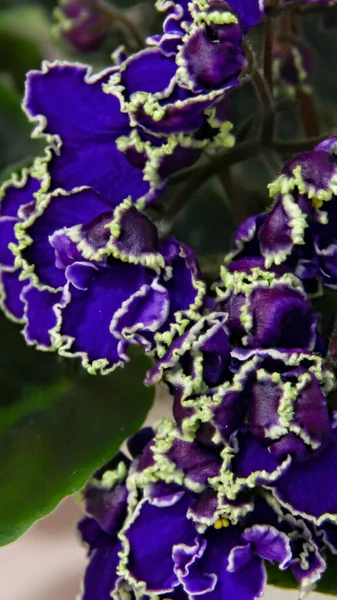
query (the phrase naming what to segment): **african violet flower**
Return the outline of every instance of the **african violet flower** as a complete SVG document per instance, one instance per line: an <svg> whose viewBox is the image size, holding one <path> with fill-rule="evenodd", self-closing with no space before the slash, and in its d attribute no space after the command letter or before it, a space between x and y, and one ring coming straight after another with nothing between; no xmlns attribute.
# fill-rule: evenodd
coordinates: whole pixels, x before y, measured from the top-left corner
<svg viewBox="0 0 337 600"><path fill-rule="evenodd" d="M275 87L280 93L284 91L292 97L295 96L297 91L300 90L306 93L310 93L310 85L313 69L313 58L311 49L302 40L294 38L291 41L280 38L275 39L273 51L273 79Z"/></svg>
<svg viewBox="0 0 337 600"><path fill-rule="evenodd" d="M116 206L128 196L141 207L155 200L164 186L168 176L173 172L196 161L202 150L218 133L218 129L209 130L209 138L205 140L192 139L183 135L160 139L149 135L130 125L129 115L121 110L121 100L116 87L108 94L104 93L103 86L119 68L114 66L93 76L89 67L62 62L49 63L43 62L43 71L33 71L28 74L24 105L27 115L37 125L32 136L45 138L51 149L47 166L50 182L50 191L60 188L69 191L80 186L90 186ZM234 142L231 135L229 144Z"/></svg>
<svg viewBox="0 0 337 600"><path fill-rule="evenodd" d="M333 385L333 375L323 368L321 358L313 354L272 350L232 350L232 370L237 369L232 382L227 382L192 403L186 397L180 404L189 408L189 413L179 425L184 432L193 430L200 437L196 428L199 422L203 443L206 439L202 431L207 426L209 441L220 446L223 463L220 476L213 480L213 485L228 498L233 501L246 491L257 486L272 490L276 498L294 514L300 514L319 524L327 519L336 520L337 506L333 489L328 495L323 481L329 482L329 486L334 486L330 470L335 465L337 442L335 426L329 414L326 397ZM301 487L294 482L301 480ZM211 409L213 416L208 415Z"/></svg>
<svg viewBox="0 0 337 600"><path fill-rule="evenodd" d="M132 463L120 454L114 461L100 470L84 490L85 507L89 516L80 522L79 531L89 550L89 563L84 582L83 600L107 600L111 597L119 597L125 592L138 597L159 596L185 599L201 595L210 598L221 598L230 595L240 600L252 600L262 594L266 579L264 561L277 562L281 569L291 569L304 591L318 579L326 565L320 553L323 544L318 545L315 535L303 521L294 519L269 495L251 495L235 505L213 491L211 459L205 460L205 451L195 443L189 445L189 453L179 448L173 452L177 469L169 469L170 459L164 454L172 441L183 443L170 421L160 423L155 439L149 430L141 431L129 447L134 458ZM330 538L335 533L331 526ZM188 477L179 475L187 471Z"/></svg>
<svg viewBox="0 0 337 600"><path fill-rule="evenodd" d="M13 176L9 182L1 187L0 193L0 301L3 309L9 318L18 321L22 321L24 314L24 307L20 297L25 283L19 279L20 271L15 264L15 257L9 248L9 244L15 242L15 225L28 217L35 207L35 201L34 194L40 189L41 183L39 180L31 176L27 170L23 170L21 179ZM24 188L25 193L21 193Z"/></svg>
<svg viewBox="0 0 337 600"><path fill-rule="evenodd" d="M58 22L57 29L75 49L81 52L89 52L95 50L100 47L109 32L110 24L109 16L102 9L101 0L59 0L59 5L54 12Z"/></svg>
<svg viewBox="0 0 337 600"><path fill-rule="evenodd" d="M217 288L217 300L207 299L198 321L184 325L184 331L180 332L178 327L171 330L172 335L157 335L155 352L156 363L148 373L146 382L152 384L161 381L166 383L175 399L174 404L174 415L179 423L189 412L185 402L182 406L182 400L188 397L192 407L194 397L223 384L228 385L233 379L233 352L240 347L252 348L301 349L296 352L318 351L325 352L325 347L317 328L317 318L299 280L294 276L277 266L273 271L266 271L263 267L263 259L248 259L235 260L226 268L222 267L222 282Z"/></svg>
<svg viewBox="0 0 337 600"><path fill-rule="evenodd" d="M164 34L149 39L151 46L125 60L120 66L118 73L113 74L108 84L104 86L105 92L114 94L117 88L122 98L123 110L132 115L132 123L142 126L145 130L153 134L194 133L195 139L209 139L209 127L219 129L220 141L222 146L228 135L228 121L221 122L213 109L217 103L221 102L230 89L239 85L239 76L246 63L242 43L242 31L238 19L226 3L222 1L201 2L195 1L184 5L169 3L163 5L171 10L164 24Z"/></svg>
<svg viewBox="0 0 337 600"><path fill-rule="evenodd" d="M88 370L106 372L127 359L125 352L130 343L139 343L147 350L153 349L155 333L167 331L178 321L183 328L186 318L197 318L197 312L203 301L204 285L200 279L196 258L189 248L172 238L160 243L155 225L135 208L129 198L117 207L90 188L81 188L71 193L61 191L48 194L36 193L36 207L27 214L22 213L35 202L33 194L37 186L35 178L29 178L21 187L9 186L2 201L5 210L14 196L13 213L19 208L20 221L15 217L4 217L1 222L3 247L10 246L16 258L8 256L6 266L15 271L15 280L4 281L6 297L15 299L26 322L25 335L28 342L46 349L56 349L64 356L79 356Z"/></svg>
<svg viewBox="0 0 337 600"><path fill-rule="evenodd" d="M264 270L263 259L247 258L231 262L227 267L221 267L221 277L222 281L217 288L217 308L221 311L228 313L228 326L231 333L231 340L234 345L255 348L299 348L309 350L315 349L318 341L317 319L312 307L306 296L300 280L290 273L279 267L272 270Z"/></svg>
<svg viewBox="0 0 337 600"><path fill-rule="evenodd" d="M336 138L331 138L321 143L312 151L301 154L286 163L280 176L269 186L271 195L276 198L270 212L247 219L238 229L235 235L232 253L228 256L228 261L248 256L253 257L264 257L265 268L283 264L285 268L302 280L308 292L316 292L318 279L322 281L326 286L334 288L337 284L336 215L337 199L337 162L334 152L336 145Z"/></svg>

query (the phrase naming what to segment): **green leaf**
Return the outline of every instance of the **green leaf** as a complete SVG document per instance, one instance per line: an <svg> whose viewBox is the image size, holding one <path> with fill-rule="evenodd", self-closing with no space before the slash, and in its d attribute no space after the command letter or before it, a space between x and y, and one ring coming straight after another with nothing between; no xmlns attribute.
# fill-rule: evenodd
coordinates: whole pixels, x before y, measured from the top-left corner
<svg viewBox="0 0 337 600"><path fill-rule="evenodd" d="M0 387L1 391L0 414L0 545L4 545L14 540L38 519L52 511L62 498L80 489L94 470L114 455L125 438L135 432L141 425L151 405L154 392L143 385L144 374L149 366L147 359L137 353L124 369L118 369L109 376L89 376L71 360L63 362L52 354L39 352L25 345L17 326L0 317Z"/></svg>
<svg viewBox="0 0 337 600"><path fill-rule="evenodd" d="M271 563L265 562L267 572L267 576L268 584L273 586L285 589L298 589L298 583L289 568L283 571L279 569L276 565L272 565Z"/></svg>
<svg viewBox="0 0 337 600"><path fill-rule="evenodd" d="M337 556L329 554L327 564L327 568L323 576L316 587L315 591L319 593L333 595L337 595L337 579L336 575L337 569Z"/></svg>

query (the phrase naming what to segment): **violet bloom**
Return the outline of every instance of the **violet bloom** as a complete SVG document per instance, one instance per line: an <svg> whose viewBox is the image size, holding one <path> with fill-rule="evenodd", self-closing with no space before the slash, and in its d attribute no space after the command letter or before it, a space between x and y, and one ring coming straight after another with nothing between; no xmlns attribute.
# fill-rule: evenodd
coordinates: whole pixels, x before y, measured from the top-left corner
<svg viewBox="0 0 337 600"><path fill-rule="evenodd" d="M117 84L123 99L123 109L132 116L132 122L155 134L193 134L194 143L203 139L208 139L212 130L219 130L217 141L220 146L228 144L228 121L222 122L216 111L216 104L222 101L229 90L239 85L239 76L246 63L242 45L242 31L238 19L225 2L210 2L202 3L202 9L199 2L169 5L169 15L164 24L164 34L152 37L149 42L153 45L127 59L120 67L119 72L111 77L110 83L104 86L105 92L114 94Z"/></svg>
<svg viewBox="0 0 337 600"><path fill-rule="evenodd" d="M210 395L209 407L213 405L214 417L211 421L215 429L214 439L231 445L223 450L224 466L217 486L232 500L244 490L253 487L262 486L272 490L276 498L294 514L300 514L314 522L320 523L328 519L336 520L337 504L335 500L334 479L330 472L336 460L336 434L335 425L330 416L326 398L334 383L332 373L322 368L322 358L311 354L274 351L248 351L236 350L231 353L237 360L237 373L231 385L224 385ZM295 485L295 481L302 481L300 486ZM202 412L201 406L197 409Z"/></svg>
<svg viewBox="0 0 337 600"><path fill-rule="evenodd" d="M58 22L57 29L75 49L81 52L89 52L95 50L101 46L109 31L111 20L108 14L103 8L100 0L60 0L59 5L54 12Z"/></svg>
<svg viewBox="0 0 337 600"><path fill-rule="evenodd" d="M226 323L227 314L219 312L200 316L196 323L192 321L186 326L186 330L180 335L176 335L173 340L168 338L166 334L156 336L156 354L158 358L155 365L148 373L147 382L151 384L157 383L164 378L166 382L173 384L176 392L178 386L188 387L190 391L200 392L204 387L218 385L223 379L230 356L229 330Z"/></svg>
<svg viewBox="0 0 337 600"><path fill-rule="evenodd" d="M312 151L301 154L287 162L278 178L269 186L271 195L275 197L274 205L268 213L249 218L239 226L234 238L233 250L227 261L244 257L263 257L266 268L283 264L285 268L302 280L308 293L317 293L319 280L325 285L334 289L337 285L336 214L337 181L336 138L331 138L321 143Z"/></svg>
<svg viewBox="0 0 337 600"><path fill-rule="evenodd" d="M127 359L126 350L130 343L138 343L148 351L153 349L155 333L169 330L177 320L183 322L188 317L196 318L204 297L204 285L201 281L195 256L187 247L172 238L160 243L155 225L137 210L128 198L118 208L90 188L82 188L69 194L62 192L38 195L37 207L22 221L11 220L11 227L4 230L4 247L9 244L16 258L12 262L19 271L20 281L18 290L17 274L14 282L7 282L6 295L15 299L25 317L26 326L24 331L27 342L46 349L57 349L62 356L79 356L84 366L91 372L107 372ZM35 180L28 179L27 184L15 190L17 206L33 203L32 188ZM2 205L8 205L6 194Z"/></svg>
<svg viewBox="0 0 337 600"><path fill-rule="evenodd" d="M195 147L184 140L173 136L169 140L155 138L130 126L130 116L122 111L121 98L116 87L107 95L101 88L119 68L114 66L93 76L89 67L62 62L49 63L45 62L42 70L28 73L24 106L29 119L37 125L32 136L44 138L50 146L48 165L50 191L60 188L69 191L80 186L90 186L116 206L128 196L141 207L155 200L164 186L167 178L174 171L191 164L198 159L205 144L196 142Z"/></svg>
<svg viewBox="0 0 337 600"><path fill-rule="evenodd" d="M117 586L119 579L116 571L119 561L118 553L123 549L117 535L122 526L127 514L128 491L126 485L126 479L131 462L129 458L120 451L110 462L96 472L85 487L82 493L87 516L80 521L78 528L82 541L87 547L90 560L83 584L83 600L107 600L111 598L110 594ZM152 428L144 428L128 441L128 450L134 461L154 435Z"/></svg>
<svg viewBox="0 0 337 600"><path fill-rule="evenodd" d="M313 57L311 48L302 41L294 39L291 42L280 39L276 39L274 43L273 54L273 78L275 87L281 93L285 91L289 96L294 97L299 90L307 93L311 93L310 85L312 77L313 67Z"/></svg>
<svg viewBox="0 0 337 600"><path fill-rule="evenodd" d="M227 268L222 267L221 272L222 281L217 289L217 308L221 311L228 313L228 325L233 345L251 348L298 348L309 350L321 349L321 341L317 331L317 318L298 278L281 268L266 271L262 259L247 258L231 262Z"/></svg>
<svg viewBox="0 0 337 600"><path fill-rule="evenodd" d="M24 315L24 306L21 298L21 294L23 290L24 284L19 278L21 272L15 262L15 257L8 246L12 243L15 243L15 226L26 219L35 208L36 200L34 196L40 188L41 182L37 179L31 176L27 170L24 170L20 179L13 176L8 182L1 187L0 192L0 305L8 317L15 321L22 322Z"/></svg>
<svg viewBox="0 0 337 600"><path fill-rule="evenodd" d="M212 489L212 473L218 470L219 456L208 454L197 443L184 443L171 423L163 421L153 439L149 430L141 431L129 449L134 459L130 466L127 459L120 459L100 470L99 474L86 486L84 494L85 505L89 516L80 523L79 528L83 540L89 544L89 563L84 581L83 600L105 600L128 592L132 597L167 596L183 600L193 597L221 598L229 596L242 600L252 600L262 594L266 581L265 561L278 564L281 569L290 568L304 592L319 578L326 565L320 553L323 543L317 544L315 533L302 521L296 520L269 495L248 495L235 504L228 501ZM305 552L307 562L301 560ZM175 469L168 467L174 461ZM185 478L179 476L184 472Z"/></svg>

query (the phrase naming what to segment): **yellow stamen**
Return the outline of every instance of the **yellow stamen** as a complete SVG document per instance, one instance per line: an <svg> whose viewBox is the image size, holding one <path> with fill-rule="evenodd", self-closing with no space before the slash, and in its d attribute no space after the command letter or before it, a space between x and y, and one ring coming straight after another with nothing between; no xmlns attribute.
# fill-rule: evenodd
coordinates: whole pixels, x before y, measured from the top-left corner
<svg viewBox="0 0 337 600"><path fill-rule="evenodd" d="M320 199L316 197L312 201L313 206L318 209L322 207L323 205L323 200Z"/></svg>
<svg viewBox="0 0 337 600"><path fill-rule="evenodd" d="M217 529L217 530L222 528L223 527L222 523L222 519L218 519L214 524L214 528Z"/></svg>
<svg viewBox="0 0 337 600"><path fill-rule="evenodd" d="M230 525L230 521L226 518L219 518L216 522L215 520L214 527L217 531L218 530L222 528L226 528Z"/></svg>

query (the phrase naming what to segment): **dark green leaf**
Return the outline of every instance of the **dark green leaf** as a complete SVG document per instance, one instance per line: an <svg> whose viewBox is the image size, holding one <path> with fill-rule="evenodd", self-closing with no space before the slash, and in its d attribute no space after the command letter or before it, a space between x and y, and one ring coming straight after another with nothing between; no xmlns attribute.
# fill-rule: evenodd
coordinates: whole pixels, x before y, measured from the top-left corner
<svg viewBox="0 0 337 600"><path fill-rule="evenodd" d="M147 360L137 354L125 368L117 370L109 376L89 376L72 361L66 361L66 366L52 354L42 353L26 346L16 326L0 317L0 387L1 391L0 428L0 490L0 546L16 539L34 522L54 509L63 497L80 489L93 471L113 456L124 439L136 431L143 421L151 404L153 393L142 384L148 365Z"/></svg>
<svg viewBox="0 0 337 600"><path fill-rule="evenodd" d="M333 595L337 595L337 557L330 554L329 555L327 568L322 578L319 582L317 586L315 591L320 592L318 593Z"/></svg>
<svg viewBox="0 0 337 600"><path fill-rule="evenodd" d="M289 568L283 571L279 569L276 565L266 562L265 564L267 572L268 584L277 587L287 589L298 589L298 583Z"/></svg>

